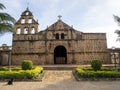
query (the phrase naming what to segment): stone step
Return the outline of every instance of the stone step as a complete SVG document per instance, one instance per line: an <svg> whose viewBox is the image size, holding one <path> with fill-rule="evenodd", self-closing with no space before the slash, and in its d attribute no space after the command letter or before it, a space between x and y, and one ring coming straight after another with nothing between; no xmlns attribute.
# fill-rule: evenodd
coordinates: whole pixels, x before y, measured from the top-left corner
<svg viewBox="0 0 120 90"><path fill-rule="evenodd" d="M64 81L68 81L75 80L71 70L46 70L45 73L43 80L45 82L53 82Z"/></svg>
<svg viewBox="0 0 120 90"><path fill-rule="evenodd" d="M90 67L90 65L63 65L65 64L61 65L62 64L58 65L60 64L56 65L41 65L44 69L45 70L73 70L77 67ZM114 64L106 64L101 66L106 67L113 68L114 66Z"/></svg>
<svg viewBox="0 0 120 90"><path fill-rule="evenodd" d="M73 70L77 67L79 66L77 65L43 65L42 68L43 66L44 70Z"/></svg>

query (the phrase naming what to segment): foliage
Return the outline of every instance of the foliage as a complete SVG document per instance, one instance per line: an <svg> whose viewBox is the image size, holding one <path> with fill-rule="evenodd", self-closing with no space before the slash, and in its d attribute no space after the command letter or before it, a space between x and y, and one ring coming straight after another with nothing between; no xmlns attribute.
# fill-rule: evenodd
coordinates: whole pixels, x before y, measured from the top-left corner
<svg viewBox="0 0 120 90"><path fill-rule="evenodd" d="M114 72L113 69L107 68L101 69L101 71L96 71L98 72L94 71L84 70L83 69L78 67L77 69L76 67L76 74L77 74L79 78L88 79L93 79L106 78L115 78L113 79L118 78L120 78L120 72ZM112 71L107 71L110 70ZM104 70L104 71L103 72L103 70ZM106 70L106 71L105 72L105 70Z"/></svg>
<svg viewBox="0 0 120 90"><path fill-rule="evenodd" d="M21 65L23 70L31 70L33 68L33 64L31 60L25 60L21 63L23 64Z"/></svg>
<svg viewBox="0 0 120 90"><path fill-rule="evenodd" d="M118 24L120 27L120 17L119 17L115 15L113 15L115 20ZM117 42L118 41L120 41L120 30L116 30L115 32L118 36Z"/></svg>
<svg viewBox="0 0 120 90"><path fill-rule="evenodd" d="M2 44L2 49L4 50L8 50L9 48L10 47L6 45L8 44Z"/></svg>
<svg viewBox="0 0 120 90"><path fill-rule="evenodd" d="M0 33L9 32L7 31L11 32L15 32L14 31L13 27L15 26L13 26L15 22L15 19L10 15L8 13L0 12ZM0 3L0 10L6 9L5 8L5 6L4 5Z"/></svg>
<svg viewBox="0 0 120 90"><path fill-rule="evenodd" d="M26 70L12 71L0 71L0 79L8 79L12 77L13 78L19 80L30 79L34 79L38 77L40 73L41 74L43 72L43 68L41 67L36 67L35 69L31 70Z"/></svg>
<svg viewBox="0 0 120 90"><path fill-rule="evenodd" d="M22 69L18 67L17 67L11 68L12 71L18 71Z"/></svg>
<svg viewBox="0 0 120 90"><path fill-rule="evenodd" d="M81 69L85 71L94 71L93 68L89 67L78 67L78 69ZM114 69L113 68L109 68L101 67L100 71L114 71ZM119 69L119 68L118 67L118 69Z"/></svg>
<svg viewBox="0 0 120 90"><path fill-rule="evenodd" d="M114 69L112 68L104 68L102 67L100 71L114 71Z"/></svg>
<svg viewBox="0 0 120 90"><path fill-rule="evenodd" d="M94 71L96 71L100 70L102 66L102 62L99 60L93 60L91 63L91 67L92 67Z"/></svg>
<svg viewBox="0 0 120 90"><path fill-rule="evenodd" d="M8 71L10 70L6 67L2 67L1 69L0 67L0 71Z"/></svg>

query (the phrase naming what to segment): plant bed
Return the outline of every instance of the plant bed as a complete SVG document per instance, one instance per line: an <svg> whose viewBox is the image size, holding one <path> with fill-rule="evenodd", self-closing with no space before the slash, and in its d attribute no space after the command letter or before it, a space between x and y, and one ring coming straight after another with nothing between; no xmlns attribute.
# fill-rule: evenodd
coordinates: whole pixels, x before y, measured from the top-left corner
<svg viewBox="0 0 120 90"><path fill-rule="evenodd" d="M93 69L91 68L81 68L79 67L74 70L76 71L73 71L73 73L75 77L75 78L77 81L84 80L96 81L97 79L97 81L102 80L120 80L120 72L116 72L112 70L114 69L105 68L98 71L91 70Z"/></svg>
<svg viewBox="0 0 120 90"><path fill-rule="evenodd" d="M9 71L5 68L1 69L0 72L0 80L2 81L6 81L11 78L14 78L15 81L41 81L44 74L43 69L42 67L36 67L36 68L29 70L22 70L19 68L12 68L11 71Z"/></svg>

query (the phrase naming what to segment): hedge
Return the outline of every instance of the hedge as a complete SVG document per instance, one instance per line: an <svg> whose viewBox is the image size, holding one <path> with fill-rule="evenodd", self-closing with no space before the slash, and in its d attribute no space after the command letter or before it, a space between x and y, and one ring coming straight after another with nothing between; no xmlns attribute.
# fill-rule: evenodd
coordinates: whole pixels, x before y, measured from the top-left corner
<svg viewBox="0 0 120 90"><path fill-rule="evenodd" d="M93 68L89 67L78 67L76 68L81 69L85 71L94 71ZM114 69L112 68L107 68L103 67L98 71L114 71ZM118 71L120 71L119 69L118 67Z"/></svg>
<svg viewBox="0 0 120 90"><path fill-rule="evenodd" d="M26 70L12 71L0 71L0 79L6 79L13 78L19 80L28 79L32 79L37 78L39 74L43 72L43 68L41 67L37 67L32 70Z"/></svg>
<svg viewBox="0 0 120 90"><path fill-rule="evenodd" d="M79 78L120 78L120 72L110 71L96 71L98 72L94 71L90 71L86 70L85 72L85 70L80 68L76 68L76 72ZM105 69L108 70L110 69Z"/></svg>
<svg viewBox="0 0 120 90"><path fill-rule="evenodd" d="M0 67L0 71L8 71L10 70L6 67L2 67L1 69Z"/></svg>

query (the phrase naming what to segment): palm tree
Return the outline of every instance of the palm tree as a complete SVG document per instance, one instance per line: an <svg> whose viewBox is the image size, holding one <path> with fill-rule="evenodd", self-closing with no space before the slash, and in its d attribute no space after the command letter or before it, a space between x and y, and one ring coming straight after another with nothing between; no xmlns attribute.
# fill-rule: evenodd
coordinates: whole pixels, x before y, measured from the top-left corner
<svg viewBox="0 0 120 90"><path fill-rule="evenodd" d="M1 33L10 32L14 32L13 26L14 28L15 19L10 15L6 13L2 12L0 12L0 35ZM0 3L0 10L2 10L6 8L3 4Z"/></svg>
<svg viewBox="0 0 120 90"><path fill-rule="evenodd" d="M120 27L120 17L119 17L115 15L113 15L115 20L118 24ZM115 32L118 36L117 41L120 41L120 30L116 30Z"/></svg>

